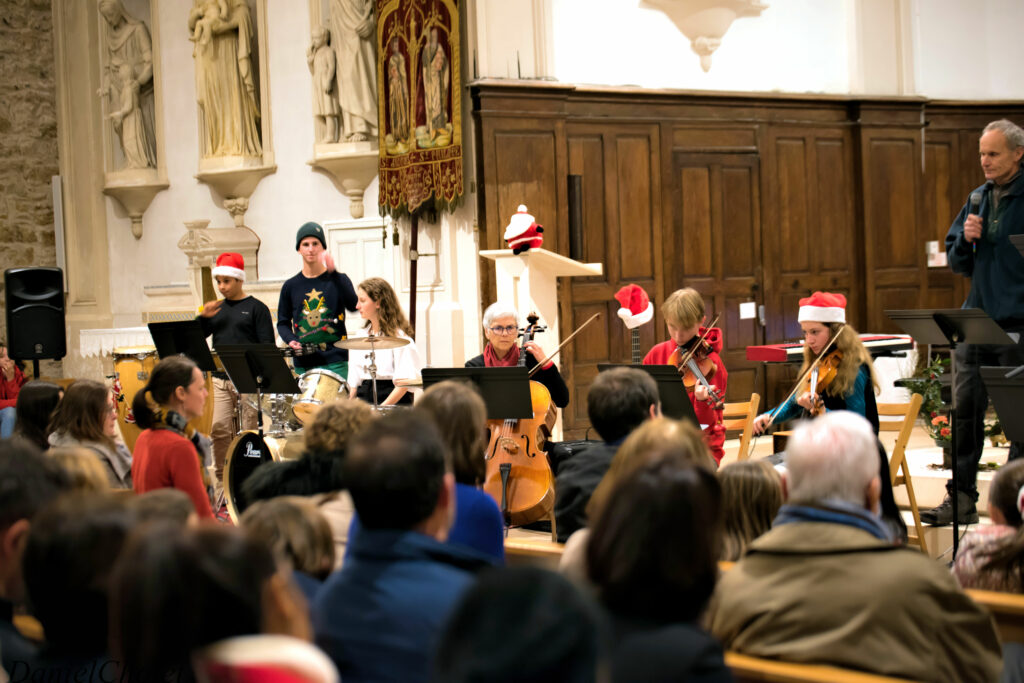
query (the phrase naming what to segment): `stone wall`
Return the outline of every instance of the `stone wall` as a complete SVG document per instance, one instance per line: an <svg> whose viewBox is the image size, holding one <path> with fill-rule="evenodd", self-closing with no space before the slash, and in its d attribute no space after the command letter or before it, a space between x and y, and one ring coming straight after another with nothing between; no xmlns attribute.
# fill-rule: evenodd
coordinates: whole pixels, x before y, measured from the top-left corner
<svg viewBox="0 0 1024 683"><path fill-rule="evenodd" d="M57 127L55 104L55 69L52 39L51 0L5 0L0 18L0 158L0 270L15 267L56 265L55 239L51 184L51 176L58 174ZM0 296L0 335L6 334L3 296ZM0 280L0 295L4 289Z"/></svg>

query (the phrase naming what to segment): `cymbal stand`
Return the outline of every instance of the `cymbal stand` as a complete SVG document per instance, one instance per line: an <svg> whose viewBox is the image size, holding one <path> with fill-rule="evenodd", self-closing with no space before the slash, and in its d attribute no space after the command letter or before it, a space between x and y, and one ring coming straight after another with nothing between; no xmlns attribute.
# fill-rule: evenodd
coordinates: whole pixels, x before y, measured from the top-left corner
<svg viewBox="0 0 1024 683"><path fill-rule="evenodd" d="M374 342L371 335L367 338L370 339L371 348L369 354L370 365L366 369L370 372L371 379L373 402L374 409L379 410L377 386L377 376L376 378L377 367L375 363L375 355Z"/></svg>

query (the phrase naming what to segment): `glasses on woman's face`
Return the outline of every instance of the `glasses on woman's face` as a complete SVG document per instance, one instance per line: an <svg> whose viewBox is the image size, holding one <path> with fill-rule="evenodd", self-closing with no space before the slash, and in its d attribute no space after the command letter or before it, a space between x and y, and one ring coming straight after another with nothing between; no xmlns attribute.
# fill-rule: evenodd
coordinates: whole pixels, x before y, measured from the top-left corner
<svg viewBox="0 0 1024 683"><path fill-rule="evenodd" d="M511 335L516 333L518 329L516 325L510 325L508 326L493 326L489 328L492 333L496 335Z"/></svg>

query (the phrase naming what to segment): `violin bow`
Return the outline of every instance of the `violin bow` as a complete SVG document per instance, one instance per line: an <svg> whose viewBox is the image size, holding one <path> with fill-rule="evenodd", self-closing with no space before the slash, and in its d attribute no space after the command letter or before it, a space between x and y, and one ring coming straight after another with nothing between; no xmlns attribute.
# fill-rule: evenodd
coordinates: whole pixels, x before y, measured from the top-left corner
<svg viewBox="0 0 1024 683"><path fill-rule="evenodd" d="M762 434L773 424L776 416L781 409L799 389L808 376L820 363L837 340L839 335L848 325L844 323L836 332L812 363L798 379L793 388L784 400L773 410L769 414L769 421L765 425L762 431ZM756 444L756 440L761 435L759 434L752 439L747 455L747 460L752 453Z"/></svg>
<svg viewBox="0 0 1024 683"><path fill-rule="evenodd" d="M585 327L601 315L601 313L597 312L581 325L564 340L558 346L554 351L530 370L528 376L531 377L541 368L553 359L565 345L575 337Z"/></svg>

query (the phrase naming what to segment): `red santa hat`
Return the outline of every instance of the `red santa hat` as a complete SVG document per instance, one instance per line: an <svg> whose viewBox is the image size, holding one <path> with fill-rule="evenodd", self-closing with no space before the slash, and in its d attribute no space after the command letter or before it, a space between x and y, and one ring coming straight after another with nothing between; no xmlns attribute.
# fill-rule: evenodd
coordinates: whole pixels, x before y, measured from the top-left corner
<svg viewBox="0 0 1024 683"><path fill-rule="evenodd" d="M798 322L846 323L845 312L847 301L845 295L818 291L813 293L810 297L802 298L799 302Z"/></svg>
<svg viewBox="0 0 1024 683"><path fill-rule="evenodd" d="M221 254L217 257L216 264L212 271L212 276L222 276L231 277L243 281L245 280L244 261L243 257L237 253L226 252Z"/></svg>
<svg viewBox="0 0 1024 683"><path fill-rule="evenodd" d="M621 306L616 313L622 319L628 329L633 329L651 320L654 314L654 307L644 289L635 284L630 284L621 288L614 296Z"/></svg>

